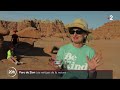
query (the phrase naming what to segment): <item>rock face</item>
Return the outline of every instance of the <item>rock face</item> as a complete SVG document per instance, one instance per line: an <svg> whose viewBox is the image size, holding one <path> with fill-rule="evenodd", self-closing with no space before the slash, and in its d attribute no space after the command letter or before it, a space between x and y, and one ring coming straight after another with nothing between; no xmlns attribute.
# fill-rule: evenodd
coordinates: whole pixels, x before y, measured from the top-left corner
<svg viewBox="0 0 120 90"><path fill-rule="evenodd" d="M113 21L106 23L102 26L97 28L94 30L92 30L93 35L94 39L98 39L96 40L101 39L120 39L120 20L117 20Z"/></svg>
<svg viewBox="0 0 120 90"><path fill-rule="evenodd" d="M0 27L0 35L4 36L9 34L11 32L9 30L3 27Z"/></svg>
<svg viewBox="0 0 120 90"><path fill-rule="evenodd" d="M0 49L2 47L3 41L5 39L2 37L9 34L9 30L6 29L2 27L0 27Z"/></svg>
<svg viewBox="0 0 120 90"><path fill-rule="evenodd" d="M62 38L69 37L68 34L68 30L64 29L68 26L66 24L66 27L62 21L57 19L53 21L47 20L39 20L35 19L33 20L25 20L17 22L10 21L6 21L0 20L0 29L3 34L6 35L9 33L7 32L3 32L6 30L2 30L3 28L8 30L8 32L9 30L11 35L13 31L16 30L17 30L19 34L20 33L22 32L24 34L20 34L21 37L28 36L32 37L30 38L34 38L36 37L40 38L45 37L57 37ZM99 27L94 30L92 30L92 37L95 39L119 39L120 37L120 20L115 20L104 24L103 26ZM40 34L36 35L38 34L34 34L33 37L31 36L33 35L27 35L32 32L30 31L35 31L35 33L37 32L36 31Z"/></svg>
<svg viewBox="0 0 120 90"><path fill-rule="evenodd" d="M66 33L64 25L62 21L58 20L51 21L49 20L38 20L34 19L36 20L25 20L18 22L3 21L2 19L0 22L0 27L2 27L7 28L10 32L11 35L13 31L16 30L19 32L20 31L26 29L24 28L32 27L37 29L35 30L38 30L41 34L41 36L46 37L55 36L53 35L60 33L64 33L62 34Z"/></svg>
<svg viewBox="0 0 120 90"><path fill-rule="evenodd" d="M40 38L41 37L40 30L39 32L36 28L32 27L28 27L18 32L17 31L17 35L20 37L27 38Z"/></svg>
<svg viewBox="0 0 120 90"><path fill-rule="evenodd" d="M21 21L23 22L17 22L17 30L20 31L28 27L31 27L32 25L31 26L32 22L33 21L25 20Z"/></svg>

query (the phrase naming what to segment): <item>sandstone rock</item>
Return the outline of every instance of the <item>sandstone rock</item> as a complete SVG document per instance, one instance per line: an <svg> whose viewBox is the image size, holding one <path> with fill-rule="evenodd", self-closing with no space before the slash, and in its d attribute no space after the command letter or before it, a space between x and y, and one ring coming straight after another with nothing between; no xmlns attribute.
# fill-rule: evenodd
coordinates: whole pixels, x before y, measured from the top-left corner
<svg viewBox="0 0 120 90"><path fill-rule="evenodd" d="M40 38L41 36L40 31L36 30L36 28L32 27L28 27L18 32L17 31L17 35L20 37L29 38Z"/></svg>
<svg viewBox="0 0 120 90"><path fill-rule="evenodd" d="M0 27L0 35L5 36L3 35L7 35L11 32L10 31L2 27Z"/></svg>
<svg viewBox="0 0 120 90"><path fill-rule="evenodd" d="M0 27L2 27L8 29L10 31L10 35L12 35L13 31L15 30L19 31L18 32L30 27L34 28L39 31L40 31L41 35L41 37L51 37L56 33L66 33L65 27L62 21L57 19L53 21L47 20L39 20L35 19L33 20L25 20L17 22L10 21L6 21L0 20ZM3 33L3 30L2 31Z"/></svg>
<svg viewBox="0 0 120 90"><path fill-rule="evenodd" d="M25 21L17 22L17 30L20 31L28 27L31 27L31 21L29 20L23 20Z"/></svg>
<svg viewBox="0 0 120 90"><path fill-rule="evenodd" d="M94 37L94 39L108 39L106 40L115 39L120 39L120 20L116 20L114 21L108 22L104 24L104 25L99 27L94 30L92 30L92 34Z"/></svg>

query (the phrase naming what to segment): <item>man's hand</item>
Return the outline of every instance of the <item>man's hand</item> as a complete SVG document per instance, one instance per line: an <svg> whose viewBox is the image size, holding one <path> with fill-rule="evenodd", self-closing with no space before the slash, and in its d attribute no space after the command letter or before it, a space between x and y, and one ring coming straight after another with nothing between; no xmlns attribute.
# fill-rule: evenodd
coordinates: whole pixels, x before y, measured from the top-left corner
<svg viewBox="0 0 120 90"><path fill-rule="evenodd" d="M104 63L101 63L102 55L100 54L96 54L92 59L92 60L89 59L87 55L86 59L87 58L88 65L90 69L91 70L95 70L96 68L97 67L101 65L102 64Z"/></svg>

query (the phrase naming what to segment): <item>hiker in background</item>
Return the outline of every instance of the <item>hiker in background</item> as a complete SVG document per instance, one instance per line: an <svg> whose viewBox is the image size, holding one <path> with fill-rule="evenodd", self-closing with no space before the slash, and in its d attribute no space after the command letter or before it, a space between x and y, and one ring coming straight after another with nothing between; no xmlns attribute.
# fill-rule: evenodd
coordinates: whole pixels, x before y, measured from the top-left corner
<svg viewBox="0 0 120 90"><path fill-rule="evenodd" d="M15 33L18 31L14 31L14 34L12 36L11 41L14 47L17 47L19 40L18 35Z"/></svg>
<svg viewBox="0 0 120 90"><path fill-rule="evenodd" d="M7 59L16 65L24 64L22 63L24 62L19 62L17 61L17 57L15 56L13 50L14 52L14 47L12 46L10 46L8 51L7 52Z"/></svg>
<svg viewBox="0 0 120 90"><path fill-rule="evenodd" d="M101 56L100 54L96 54L94 49L90 47L85 44L86 40L88 34L92 32L88 31L88 24L82 19L77 19L72 23L68 26L68 27L70 38L72 42L69 44L65 45L61 47L60 48L57 54L56 60L63 62L61 63L61 67L65 70L77 70L77 71L79 70L80 72L69 72L61 77L64 79L83 79L92 78L96 78L96 69L100 64L101 66ZM86 70L88 72L82 72Z"/></svg>

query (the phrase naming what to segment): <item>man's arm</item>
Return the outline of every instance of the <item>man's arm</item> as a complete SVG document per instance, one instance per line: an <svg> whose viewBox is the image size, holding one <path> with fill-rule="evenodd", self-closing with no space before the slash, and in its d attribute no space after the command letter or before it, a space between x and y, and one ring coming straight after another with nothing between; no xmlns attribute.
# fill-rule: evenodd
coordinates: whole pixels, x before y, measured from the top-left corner
<svg viewBox="0 0 120 90"><path fill-rule="evenodd" d="M90 60L87 55L87 60L89 68L88 75L88 79L95 79L97 77L97 73L96 68L102 64L104 63L101 63L102 56L100 55L102 54L97 54Z"/></svg>

